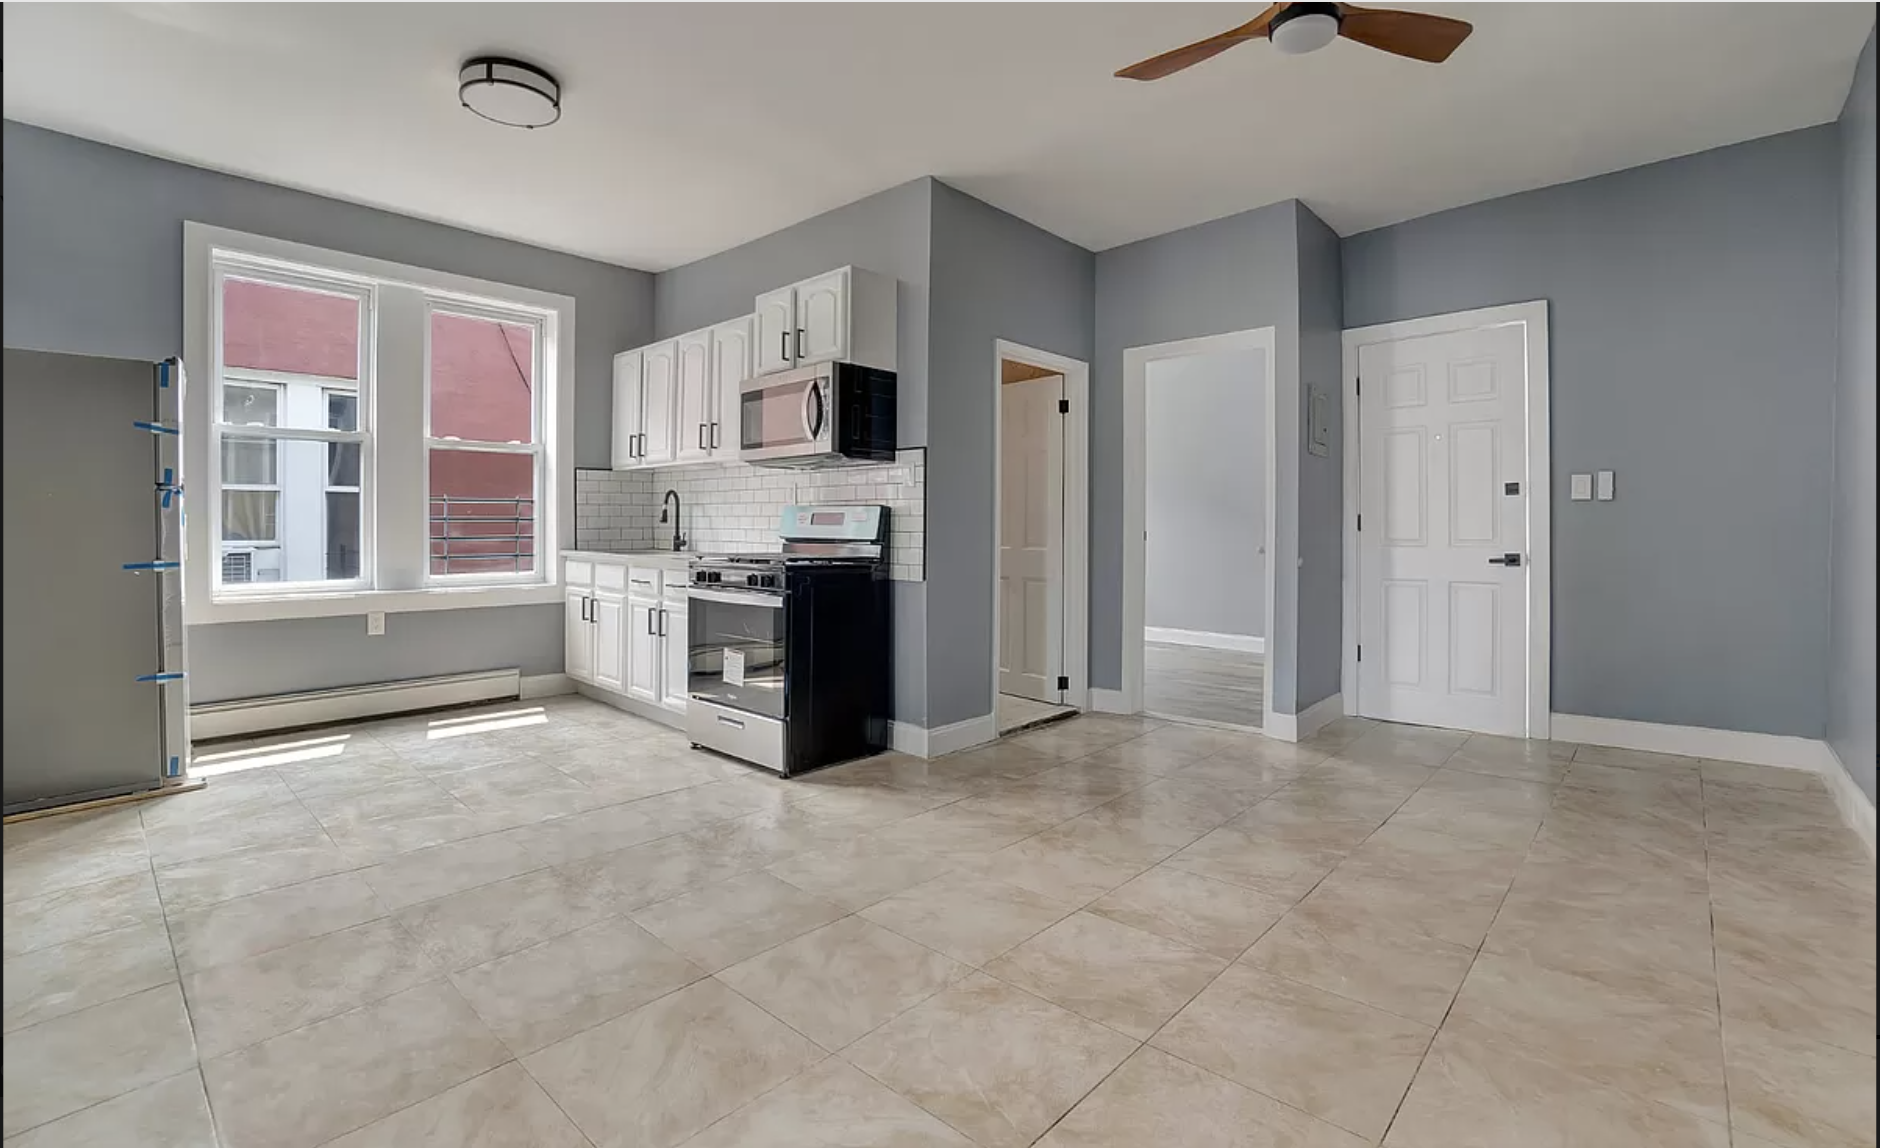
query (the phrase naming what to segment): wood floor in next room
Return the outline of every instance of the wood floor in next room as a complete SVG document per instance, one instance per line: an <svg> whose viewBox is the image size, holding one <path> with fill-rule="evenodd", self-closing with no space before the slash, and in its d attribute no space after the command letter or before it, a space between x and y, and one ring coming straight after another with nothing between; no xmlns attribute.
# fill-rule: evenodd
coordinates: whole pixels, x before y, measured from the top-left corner
<svg viewBox="0 0 1880 1148"><path fill-rule="evenodd" d="M878 1146L1180 1148L1854 1148L1875 1142L1875 870L1813 777L1793 771L1341 721L1304 745L1144 719L1083 716L935 762L888 755L786 782L695 751L679 735L577 698L432 719L398 720L198 754L209 788L135 806L5 828L5 1133L9 1148L136 1144L261 1148Z"/></svg>
<svg viewBox="0 0 1880 1148"><path fill-rule="evenodd" d="M1154 642L1146 642L1144 664L1144 710L1177 718L1260 728L1264 723L1264 654Z"/></svg>

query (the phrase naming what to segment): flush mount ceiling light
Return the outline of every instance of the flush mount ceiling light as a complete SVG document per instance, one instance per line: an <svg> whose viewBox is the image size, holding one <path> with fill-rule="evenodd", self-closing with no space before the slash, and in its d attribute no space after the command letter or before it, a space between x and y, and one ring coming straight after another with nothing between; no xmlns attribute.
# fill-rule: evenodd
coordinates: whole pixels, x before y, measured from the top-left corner
<svg viewBox="0 0 1880 1148"><path fill-rule="evenodd" d="M1274 17L1269 28L1269 38L1276 49L1284 54L1305 54L1327 46L1337 38L1340 24L1339 5L1332 3L1297 3L1288 6Z"/></svg>
<svg viewBox="0 0 1880 1148"><path fill-rule="evenodd" d="M486 119L505 125L532 129L554 124L561 116L559 83L545 71L517 60L503 57L476 57L466 62L460 70L460 102L465 107Z"/></svg>

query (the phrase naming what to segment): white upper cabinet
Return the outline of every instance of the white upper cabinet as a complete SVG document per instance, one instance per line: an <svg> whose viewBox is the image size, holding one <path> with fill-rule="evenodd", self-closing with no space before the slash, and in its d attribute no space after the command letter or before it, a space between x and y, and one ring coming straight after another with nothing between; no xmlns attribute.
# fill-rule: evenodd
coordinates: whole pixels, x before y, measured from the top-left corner
<svg viewBox="0 0 1880 1148"><path fill-rule="evenodd" d="M795 289L795 315L796 329L792 340L794 357L798 365L841 360L847 358L848 330L849 270L845 268L797 285Z"/></svg>
<svg viewBox="0 0 1880 1148"><path fill-rule="evenodd" d="M639 465L639 439L643 418L642 370L643 354L638 349L617 354L613 361L613 391L612 468L622 469Z"/></svg>
<svg viewBox="0 0 1880 1148"><path fill-rule="evenodd" d="M762 375L789 368L795 364L794 341L796 337L796 289L793 285L758 296L755 305L755 362L753 374Z"/></svg>
<svg viewBox="0 0 1880 1148"><path fill-rule="evenodd" d="M676 378L674 404L676 412L676 460L684 462L701 461L711 457L710 437L713 418L714 394L712 384L713 350L712 331L703 330L679 337L676 341Z"/></svg>
<svg viewBox="0 0 1880 1148"><path fill-rule="evenodd" d="M671 340L644 349L642 376L643 415L638 462L642 465L661 465L674 461L675 393L678 370L676 341Z"/></svg>
<svg viewBox="0 0 1880 1148"><path fill-rule="evenodd" d="M711 386L715 396L708 439L712 458L736 459L740 444L741 385L751 374L754 316L745 316L719 325L711 330L712 356Z"/></svg>

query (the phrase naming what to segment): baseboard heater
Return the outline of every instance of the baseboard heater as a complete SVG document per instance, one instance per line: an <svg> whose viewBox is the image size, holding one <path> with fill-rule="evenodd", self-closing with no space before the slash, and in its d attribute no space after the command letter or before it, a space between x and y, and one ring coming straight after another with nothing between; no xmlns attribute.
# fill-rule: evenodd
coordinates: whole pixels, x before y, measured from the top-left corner
<svg viewBox="0 0 1880 1148"><path fill-rule="evenodd" d="M190 736L197 741L301 728L489 701L517 699L520 695L520 670L509 669L422 678L194 705L190 706Z"/></svg>

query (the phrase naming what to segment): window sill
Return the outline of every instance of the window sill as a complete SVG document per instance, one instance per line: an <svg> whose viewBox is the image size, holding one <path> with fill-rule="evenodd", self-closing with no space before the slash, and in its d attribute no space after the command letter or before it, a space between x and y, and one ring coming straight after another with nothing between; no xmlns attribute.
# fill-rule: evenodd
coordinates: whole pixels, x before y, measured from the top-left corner
<svg viewBox="0 0 1880 1148"><path fill-rule="evenodd" d="M558 583L519 585L494 585L404 590L351 591L329 594L316 593L264 598L229 598L202 603L190 602L186 612L186 625L196 625L309 618L357 616L370 612L400 613L557 603L563 600L563 589Z"/></svg>

